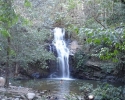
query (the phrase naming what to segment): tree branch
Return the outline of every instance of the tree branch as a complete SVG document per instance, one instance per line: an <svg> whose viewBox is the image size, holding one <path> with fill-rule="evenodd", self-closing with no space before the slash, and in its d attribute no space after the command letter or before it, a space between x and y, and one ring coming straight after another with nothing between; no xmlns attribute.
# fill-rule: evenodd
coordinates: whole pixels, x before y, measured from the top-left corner
<svg viewBox="0 0 125 100"><path fill-rule="evenodd" d="M96 19L93 15L93 17L97 23L99 23L102 27L106 29L106 28L98 19L97 21L97 17Z"/></svg>

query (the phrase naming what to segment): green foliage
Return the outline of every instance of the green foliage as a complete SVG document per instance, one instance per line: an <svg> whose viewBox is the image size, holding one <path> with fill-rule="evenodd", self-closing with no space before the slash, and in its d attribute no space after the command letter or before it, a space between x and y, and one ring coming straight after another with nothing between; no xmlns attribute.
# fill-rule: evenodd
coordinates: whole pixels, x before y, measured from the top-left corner
<svg viewBox="0 0 125 100"><path fill-rule="evenodd" d="M31 25L31 21L25 18L21 18L22 20L22 22L23 26L27 25Z"/></svg>
<svg viewBox="0 0 125 100"><path fill-rule="evenodd" d="M11 28L12 26L13 25L17 22L18 18L18 16L16 15L14 10L12 6L12 0L8 1L5 1L1 0L0 3L0 9L1 7L0 12L0 21L2 26L1 27L3 26L3 28L7 27L5 28Z"/></svg>
<svg viewBox="0 0 125 100"><path fill-rule="evenodd" d="M65 95L65 99L68 100L81 100L82 99L81 96L79 96L75 94L72 94L72 93L68 95Z"/></svg>
<svg viewBox="0 0 125 100"><path fill-rule="evenodd" d="M84 93L84 92L88 91L86 92L91 93L93 90L93 85L88 83L84 83L83 86L79 87L79 90Z"/></svg>
<svg viewBox="0 0 125 100"><path fill-rule="evenodd" d="M68 9L71 10L75 8L76 6L76 2L73 0L68 0L69 5L68 3Z"/></svg>
<svg viewBox="0 0 125 100"><path fill-rule="evenodd" d="M5 37L10 37L11 36L9 32L5 29L1 29L0 33Z"/></svg>
<svg viewBox="0 0 125 100"><path fill-rule="evenodd" d="M85 55L84 52L80 51L76 53L75 54L75 65L73 66L75 66L77 70L83 70L84 66L86 63L88 59L88 55Z"/></svg>
<svg viewBox="0 0 125 100"><path fill-rule="evenodd" d="M117 26L121 23L125 23L125 5L124 0L122 3L122 0L93 0L95 1L89 0L85 0L84 4L85 8L84 6L85 20L85 24L83 24L87 27L91 28L95 28L99 27L108 28L110 26Z"/></svg>
<svg viewBox="0 0 125 100"><path fill-rule="evenodd" d="M50 52L49 52L44 48L47 46L44 41L50 38L50 31L45 29L42 29L38 32L37 28L32 28L31 26L27 26L32 23L29 17L23 15L22 17L20 13L20 17L17 13L17 12L19 10L12 8L17 6L14 6L14 4L15 3L10 0L6 2L5 2L2 0L0 2L0 23L0 42L1 40L0 47L1 47L0 56L1 62L7 62L6 47L7 49L8 44L6 40L6 38L11 37L11 42L9 46L10 47L8 51L9 51L9 58L10 66L13 66L13 63L16 62L20 65L19 66L27 68L29 63L34 63L38 61L40 61L40 63L39 67L42 68L48 68L46 61L49 60L54 59L54 55ZM30 4L29 0L25 0L24 5L27 7L31 7L31 2ZM16 10L16 14L15 12Z"/></svg>
<svg viewBox="0 0 125 100"><path fill-rule="evenodd" d="M97 98L101 97L100 98L99 100L119 100L123 99L122 91L122 87L115 87L111 85L107 84L103 84L105 83L98 85L96 89L92 92L95 96L95 98L99 99Z"/></svg>
<svg viewBox="0 0 125 100"><path fill-rule="evenodd" d="M44 41L48 38L49 34L49 31L45 29L43 29L39 32L38 33L37 29L32 30L30 27L24 28L26 27L21 27L23 26L19 24L14 27L13 27L11 31L12 31L12 33L13 37L11 42L12 46L12 48L15 52L15 55L10 59L13 61L15 61L19 63L21 67L29 67L28 64L29 63L34 63L34 64L38 61L40 62L38 66L38 67L43 68L48 68L46 61L49 60L51 60L55 58L53 54L52 53L47 51L45 48L48 44L44 44L46 43Z"/></svg>
<svg viewBox="0 0 125 100"><path fill-rule="evenodd" d="M71 24L67 26L67 30L73 33L75 33L74 36L76 33L76 36L79 32L79 28L76 26L72 24Z"/></svg>
<svg viewBox="0 0 125 100"><path fill-rule="evenodd" d="M125 41L124 34L125 36L124 30L125 32L124 28L119 31L112 29L103 29L99 28L97 29L93 29L83 28L82 33L79 34L80 39L82 40L84 37L82 36L86 36L86 40L86 44L89 44L93 46L93 48L90 48L93 50L92 55L92 56L96 56L102 59L103 60L111 60L115 62L116 62L120 61L120 57L122 56L121 54L123 53L125 48L124 47L124 39ZM96 48L96 47L100 45L100 48ZM85 35L82 34L84 33Z"/></svg>
<svg viewBox="0 0 125 100"><path fill-rule="evenodd" d="M64 96L69 100L77 100L86 99L85 97L92 94L95 98L93 99L98 100L123 100L124 98L123 91L124 91L123 87L115 87L112 85L110 85L106 83L101 83L98 85L97 86L95 89L92 84L86 83L84 83L83 86L82 85L79 89L81 93L79 96L76 94L71 94Z"/></svg>
<svg viewBox="0 0 125 100"><path fill-rule="evenodd" d="M29 0L25 0L24 5L27 7L31 7L31 2Z"/></svg>
<svg viewBox="0 0 125 100"><path fill-rule="evenodd" d="M125 4L118 3L114 3L114 11L110 17L108 18L107 19L108 24L111 25L116 25L120 23L125 23Z"/></svg>
<svg viewBox="0 0 125 100"><path fill-rule="evenodd" d="M122 87L115 87L112 85L110 85L106 83L99 83L101 84L97 85L96 89L95 87L94 89L92 84L84 84L82 85L84 86L80 87L80 91L84 92L82 94L84 95L87 91L87 95L92 94L94 95L95 99L104 100L120 100L124 98L123 95L123 91Z"/></svg>
<svg viewBox="0 0 125 100"><path fill-rule="evenodd" d="M99 57L103 60L111 60L115 62L119 62L122 60L120 59L124 54L125 46L125 33L124 28L121 33L108 26L110 25L114 27L118 26L122 23L123 27L124 25L124 19L125 21L124 14L124 8L125 8L124 4L122 4L117 0L84 0L84 2L83 2L79 0L73 1L75 0L46 0L42 1L36 0L37 1L33 0L31 2L28 0L0 0L0 34L4 36L1 36L0 39L1 42L0 47L1 48L0 53L2 61L5 61L6 55L5 51L6 51L7 42L5 41L3 37L7 37L5 38L11 37L11 48L10 53L12 57L11 56L11 61L15 60L21 62L22 66L27 66L28 61L29 62L34 62L38 60L41 60L41 65L44 66L46 61L47 60L53 57L49 52L45 50L45 40L49 40L50 38L50 31L47 30L42 27L44 26L48 28L49 28L53 27L54 23L59 22L57 23L63 24L62 27L65 27L74 38L72 39L78 39L77 35L79 36L80 42L84 46L90 47L90 54L93 56ZM87 57L79 54L76 58L77 60L78 58L76 67L77 68L83 67L85 62L86 62ZM37 30L37 27L41 29L39 33ZM28 24L32 25L33 26L28 26ZM20 24L16 23L19 21ZM55 26L58 27L58 25ZM17 26L16 28L14 27Z"/></svg>
<svg viewBox="0 0 125 100"><path fill-rule="evenodd" d="M106 63L102 64L101 65L101 70L102 68L103 72L108 73L110 73L116 68L117 64L109 63L104 64Z"/></svg>

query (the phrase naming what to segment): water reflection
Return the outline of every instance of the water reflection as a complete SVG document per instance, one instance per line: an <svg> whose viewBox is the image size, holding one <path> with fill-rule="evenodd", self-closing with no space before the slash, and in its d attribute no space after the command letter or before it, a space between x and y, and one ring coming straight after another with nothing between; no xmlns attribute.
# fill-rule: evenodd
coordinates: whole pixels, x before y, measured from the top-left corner
<svg viewBox="0 0 125 100"><path fill-rule="evenodd" d="M65 96L63 95L69 94L70 90L70 85L69 81L65 80L60 80L60 82L58 86L58 94L59 98L61 98Z"/></svg>

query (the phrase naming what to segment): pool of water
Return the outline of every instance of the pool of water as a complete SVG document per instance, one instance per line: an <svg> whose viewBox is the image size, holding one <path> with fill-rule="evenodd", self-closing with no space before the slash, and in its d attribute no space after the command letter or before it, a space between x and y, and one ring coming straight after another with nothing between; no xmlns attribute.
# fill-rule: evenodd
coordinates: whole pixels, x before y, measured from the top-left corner
<svg viewBox="0 0 125 100"><path fill-rule="evenodd" d="M83 83L88 83L93 84L93 85L95 88L98 83L97 81L86 80L84 81L85 80L71 79L42 79L40 80L31 80L17 81L13 82L13 85L27 87L33 88L33 89L41 91L44 90L50 90L50 93L53 93L51 94L61 96L66 95L72 93L78 94L80 93L79 88L79 87L83 85Z"/></svg>
<svg viewBox="0 0 125 100"><path fill-rule="evenodd" d="M72 79L42 79L40 80L33 80L17 81L12 84L15 85L20 86L33 88L33 89L41 91L45 90L49 90L51 94L58 96L60 98L65 96L63 95L67 95L71 93L79 95L80 94L79 87L86 83L93 84L93 88L98 87L96 86L102 82L90 80L86 80Z"/></svg>

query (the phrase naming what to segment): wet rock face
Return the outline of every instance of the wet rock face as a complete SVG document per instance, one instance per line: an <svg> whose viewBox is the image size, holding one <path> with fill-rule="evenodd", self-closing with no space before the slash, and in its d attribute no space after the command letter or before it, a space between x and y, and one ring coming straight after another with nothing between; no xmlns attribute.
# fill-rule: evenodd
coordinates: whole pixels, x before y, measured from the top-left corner
<svg viewBox="0 0 125 100"><path fill-rule="evenodd" d="M55 56L56 58L58 55L56 49L56 48L52 43L50 46L50 50Z"/></svg>
<svg viewBox="0 0 125 100"><path fill-rule="evenodd" d="M57 58L57 53L56 48L53 44L52 42L50 43L48 43L45 47L45 48L48 52L52 52Z"/></svg>
<svg viewBox="0 0 125 100"><path fill-rule="evenodd" d="M72 41L69 45L70 55L73 55L77 52L79 52L77 51L81 49L81 44L80 46L76 40Z"/></svg>
<svg viewBox="0 0 125 100"><path fill-rule="evenodd" d="M21 80L30 79L34 79L47 78L49 75L49 69L41 69L37 67L30 67L28 68L30 69L26 70L22 68L19 69L19 73L18 76L14 77L16 80Z"/></svg>

